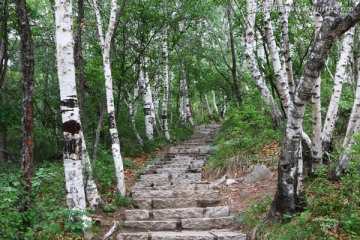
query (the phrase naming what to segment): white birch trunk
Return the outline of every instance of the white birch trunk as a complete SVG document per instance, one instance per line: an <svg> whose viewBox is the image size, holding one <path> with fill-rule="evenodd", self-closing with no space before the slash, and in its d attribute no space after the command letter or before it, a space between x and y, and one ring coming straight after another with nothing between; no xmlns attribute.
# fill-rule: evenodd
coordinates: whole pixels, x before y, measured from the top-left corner
<svg viewBox="0 0 360 240"><path fill-rule="evenodd" d="M160 101L159 97L160 91L160 83L159 78L156 74L155 78L153 90L153 101L155 117L159 116L158 115L159 105Z"/></svg>
<svg viewBox="0 0 360 240"><path fill-rule="evenodd" d="M270 16L270 9L269 0L263 0L263 12L264 28L266 36L267 44L269 48L271 57L272 58L275 76L282 104L285 111L286 115L288 115L289 108L291 104L291 100L287 80L283 77L285 76L280 59L275 39L273 32L273 29Z"/></svg>
<svg viewBox="0 0 360 240"><path fill-rule="evenodd" d="M180 85L179 90L180 94L179 103L179 123L180 125L184 125L186 121L186 79L185 72L183 64L182 63L182 68L180 78Z"/></svg>
<svg viewBox="0 0 360 240"><path fill-rule="evenodd" d="M319 76L316 80L314 88L312 95L311 104L312 102L312 127L313 125L312 134L312 139L311 154L312 158L315 163L321 163L322 161L323 156L321 136L322 127L321 106L321 79L320 74ZM315 36L316 36L321 27L322 21L322 17L320 13L316 12L314 16L315 24Z"/></svg>
<svg viewBox="0 0 360 240"><path fill-rule="evenodd" d="M281 24L282 42L282 50L284 58L284 64L285 70L289 91L290 96L292 96L295 91L295 85L293 77L292 63L291 58L291 50L289 37L288 28L288 21L289 13L290 13L293 2L292 0L287 0L284 7L282 0L277 0L278 7L279 11Z"/></svg>
<svg viewBox="0 0 360 240"><path fill-rule="evenodd" d="M77 98L74 59L73 45L72 24L72 5L70 1L65 1L56 0L55 14L56 34L56 51L59 83L60 91L62 120L64 132L64 149L63 154L65 175L66 189L67 194L66 198L69 209L85 211L86 207L82 163L81 159L82 151L82 143L81 126L79 110Z"/></svg>
<svg viewBox="0 0 360 240"><path fill-rule="evenodd" d="M149 79L147 71L147 59L144 59L143 66L141 67L140 74L139 85L140 83L140 89L142 94L143 106L145 121L146 135L149 140L153 140L154 126L155 119L154 114L154 105L153 107L151 88L150 86Z"/></svg>
<svg viewBox="0 0 360 240"><path fill-rule="evenodd" d="M333 90L330 102L323 129L322 138L322 142L324 151L328 152L330 149L337 116L340 98L341 97L342 87L344 82L344 78L347 64L348 64L349 55L353 47L354 35L355 28L354 27L345 33L345 37L341 49L341 54L338 62L336 67L336 71Z"/></svg>
<svg viewBox="0 0 360 240"><path fill-rule="evenodd" d="M103 66L104 70L105 84L107 105L107 110L109 122L109 127L112 143L112 152L114 160L115 168L116 182L117 180L116 190L119 195L125 196L126 192L124 178L124 172L123 163L120 150L120 142L116 125L115 112L113 90L113 84L111 68L110 57L110 50L111 40L115 29L116 15L118 6L116 0L111 0L111 4L110 17L108 28L104 37L101 17L99 8L97 4L97 0L92 0L93 6L96 16L98 32L101 46L102 50Z"/></svg>
<svg viewBox="0 0 360 240"><path fill-rule="evenodd" d="M254 55L254 43L255 39L254 38L255 34L254 30L256 13L253 9L257 9L256 0L247 0L247 9L248 15L247 19L246 42L246 55L247 65L250 72L255 83L261 94L262 98L269 107L270 107L272 118L276 126L280 126L283 118L281 113L274 99L264 81L260 72L258 68L257 62Z"/></svg>
<svg viewBox="0 0 360 240"><path fill-rule="evenodd" d="M216 114L219 115L219 112L216 101L216 95L214 90L211 91L212 97L213 107L215 111Z"/></svg>
<svg viewBox="0 0 360 240"><path fill-rule="evenodd" d="M223 118L224 120L226 112L227 108L227 97L225 93L225 92L222 91L221 94L221 101L222 105L221 116L221 118Z"/></svg>
<svg viewBox="0 0 360 240"><path fill-rule="evenodd" d="M86 198L89 203L91 208L95 208L102 204L102 201L100 196L95 182L93 178L92 171L92 169L89 155L86 146L84 135L82 131L81 130L82 146L82 160L84 175L84 182L85 186Z"/></svg>
<svg viewBox="0 0 360 240"><path fill-rule="evenodd" d="M213 119L213 114L211 109L210 106L207 95L205 92L204 95L206 106L209 116L210 119Z"/></svg>
<svg viewBox="0 0 360 240"><path fill-rule="evenodd" d="M168 128L168 110L169 90L169 73L168 64L169 58L167 42L167 31L168 27L166 23L163 28L163 45L164 65L164 69L163 92L164 90L162 105L162 112L161 117L163 134L164 134L166 140L170 140L170 136Z"/></svg>
<svg viewBox="0 0 360 240"><path fill-rule="evenodd" d="M184 85L185 91L185 107L186 117L189 121L192 126L196 125L195 124L192 114L190 105L189 90L187 82L187 79L185 78L184 84L185 86ZM186 77L186 73L185 76Z"/></svg>
<svg viewBox="0 0 360 240"><path fill-rule="evenodd" d="M350 140L353 134L359 132L359 128L358 130L356 126L359 126L360 118L360 74L357 75L356 89L354 102L351 113L346 133L345 138L343 144L343 148L347 148L350 142ZM359 74L360 72L360 66L358 65L357 66Z"/></svg>

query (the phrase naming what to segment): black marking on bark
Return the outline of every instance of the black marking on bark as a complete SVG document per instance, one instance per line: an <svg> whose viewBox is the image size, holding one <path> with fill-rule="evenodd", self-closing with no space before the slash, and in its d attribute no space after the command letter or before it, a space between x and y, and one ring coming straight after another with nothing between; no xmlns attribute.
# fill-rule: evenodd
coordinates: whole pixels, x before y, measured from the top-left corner
<svg viewBox="0 0 360 240"><path fill-rule="evenodd" d="M78 106L77 99L75 98L72 98L68 99L63 99L61 102L61 106L65 106L71 108L79 107Z"/></svg>
<svg viewBox="0 0 360 240"><path fill-rule="evenodd" d="M64 132L68 132L72 134L78 134L81 128L80 124L76 121L74 120L70 120L63 123L63 126Z"/></svg>

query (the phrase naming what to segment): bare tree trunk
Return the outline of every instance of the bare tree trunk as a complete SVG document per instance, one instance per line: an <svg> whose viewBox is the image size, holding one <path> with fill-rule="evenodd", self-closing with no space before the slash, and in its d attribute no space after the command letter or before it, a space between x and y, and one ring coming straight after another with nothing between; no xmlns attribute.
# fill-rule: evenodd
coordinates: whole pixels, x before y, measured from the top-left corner
<svg viewBox="0 0 360 240"><path fill-rule="evenodd" d="M179 120L179 124L181 125L185 125L186 119L186 75L184 67L184 65L182 62L181 69L180 80L179 85L180 83L179 92L179 115L180 113Z"/></svg>
<svg viewBox="0 0 360 240"><path fill-rule="evenodd" d="M95 138L94 142L93 153L92 157L94 165L96 165L97 154L100 137L100 134L103 121L105 110L106 105L106 101L103 101L100 106L100 113L97 125Z"/></svg>
<svg viewBox="0 0 360 240"><path fill-rule="evenodd" d="M223 118L224 120L226 112L227 108L227 98L226 93L222 91L221 98L222 107L220 115L222 119Z"/></svg>
<svg viewBox="0 0 360 240"><path fill-rule="evenodd" d="M189 89L187 81L186 73L185 72L185 77L186 77L184 82L185 94L185 104L184 102L185 108L186 117L189 121L192 126L196 125L195 124L194 119L192 115L191 107L190 103Z"/></svg>
<svg viewBox="0 0 360 240"><path fill-rule="evenodd" d="M31 182L33 158L33 150L34 146L33 135L34 115L33 117L34 95L34 83L35 85L34 74L35 66L33 52L33 44L29 21L28 17L28 13L25 0L15 0L19 28L20 32L21 46L22 77L23 93L23 114L22 125L23 129L22 152L22 171L21 183L23 188L23 192L19 198L20 211L22 212L27 210L31 204L31 188L32 184Z"/></svg>
<svg viewBox="0 0 360 240"><path fill-rule="evenodd" d="M213 107L215 111L216 114L219 115L219 112L216 101L216 95L214 90L211 91L212 97Z"/></svg>
<svg viewBox="0 0 360 240"><path fill-rule="evenodd" d="M200 92L199 96L200 100L200 104L199 102L200 108L200 122L202 122L204 118L204 114L203 99L203 94Z"/></svg>
<svg viewBox="0 0 360 240"><path fill-rule="evenodd" d="M278 169L278 186L276 194L269 213L269 217L275 218L277 213L284 214L290 214L300 210L302 206L302 161L301 140L302 126L306 105L311 98L316 81L324 67L330 49L336 39L356 24L360 19L360 5L357 5L351 13L346 16L340 17L340 9L337 5L336 1L329 0L321 5L322 9L326 8L329 12L322 12L324 18L323 25L312 46L309 55L304 71L294 95L294 102L291 106L288 117L285 138L282 145L282 149Z"/></svg>
<svg viewBox="0 0 360 240"><path fill-rule="evenodd" d="M82 152L82 134L79 110L77 98L75 74L74 57L72 26L72 6L70 1L64 2L60 0L56 0L55 8L56 40L56 51L61 102L61 107L64 137L64 148L63 153L67 199L68 209L84 211L86 207L83 177Z"/></svg>
<svg viewBox="0 0 360 240"><path fill-rule="evenodd" d="M170 136L168 126L168 110L169 90L169 78L168 61L168 57L167 34L168 27L166 23L163 28L163 44L164 64L164 71L163 90L164 92L162 104L162 116L161 114L162 120L162 129L166 140L170 140Z"/></svg>
<svg viewBox="0 0 360 240"><path fill-rule="evenodd" d="M322 163L323 154L322 147L321 135L322 129L321 104L321 79L320 74L319 76L316 80L315 85L313 92L311 101L312 105L312 124L313 128L311 152L312 160L314 164ZM323 20L321 14L318 12L316 12L314 17L315 21L315 37L316 37L321 27L322 21Z"/></svg>
<svg viewBox="0 0 360 240"><path fill-rule="evenodd" d="M114 102L113 87L112 73L111 69L110 54L111 41L115 30L117 9L118 9L117 2L116 0L111 0L110 5L111 4L109 25L104 37L101 17L99 8L96 0L92 1L93 6L96 16L99 38L102 50L102 55L104 72L107 103L107 110L109 126L112 144L112 153L114 158L115 172L117 184L116 189L118 195L125 196L126 192L124 178L124 170L123 163L120 150L120 142L117 129L116 122Z"/></svg>
<svg viewBox="0 0 360 240"><path fill-rule="evenodd" d="M232 58L232 64L231 71L234 83L235 93L237 99L240 103L242 100L242 96L238 80L237 74L235 46L234 42L234 38L232 28L232 0L227 0L228 5L227 7L227 11L229 30L230 42Z"/></svg>
<svg viewBox="0 0 360 240"><path fill-rule="evenodd" d="M274 124L278 127L281 125L283 118L281 113L274 99L264 81L258 67L254 54L254 40L255 33L254 29L256 12L253 10L257 8L256 0L248 0L247 3L248 18L247 19L246 42L246 53L247 65L254 80L255 84L259 90L264 101L270 108L272 117Z"/></svg>
<svg viewBox="0 0 360 240"><path fill-rule="evenodd" d="M210 119L214 119L213 118L212 110L211 110L207 95L206 92L204 95L206 106L209 116Z"/></svg>

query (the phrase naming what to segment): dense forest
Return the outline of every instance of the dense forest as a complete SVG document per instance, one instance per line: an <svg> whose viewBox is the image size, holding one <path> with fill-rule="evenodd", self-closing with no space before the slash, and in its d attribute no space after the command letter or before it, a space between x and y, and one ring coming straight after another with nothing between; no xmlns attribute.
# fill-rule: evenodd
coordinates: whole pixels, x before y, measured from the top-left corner
<svg viewBox="0 0 360 240"><path fill-rule="evenodd" d="M122 221L124 209L135 207L131 189L148 164L153 163L194 134L203 137L204 144L209 142L213 129L219 127L202 170L203 176L208 181L224 178L239 178L259 165L268 167L273 174L274 190L269 197L255 200L240 213L230 207L236 218L234 228L245 233L252 239L360 239L360 233L360 112L360 28L360 1L316 0L312 1L270 0L173 0L87 0L0 0L0 239L107 239L114 231L121 232L116 223L110 230L98 223L103 219ZM191 144L198 144L202 137L197 137ZM215 237L202 239L243 239ZM176 239L152 237L147 239Z"/></svg>

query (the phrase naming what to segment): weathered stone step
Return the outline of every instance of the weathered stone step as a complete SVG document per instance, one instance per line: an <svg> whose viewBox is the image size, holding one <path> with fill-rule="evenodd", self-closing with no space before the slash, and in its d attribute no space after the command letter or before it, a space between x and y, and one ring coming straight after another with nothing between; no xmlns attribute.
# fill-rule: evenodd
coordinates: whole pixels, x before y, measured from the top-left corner
<svg viewBox="0 0 360 240"><path fill-rule="evenodd" d="M182 219L181 222L181 227L184 229L196 230L209 229L214 229L218 228L218 229L226 227L231 225L235 223L235 218L231 216L231 217L210 218L196 218Z"/></svg>
<svg viewBox="0 0 360 240"><path fill-rule="evenodd" d="M246 235L242 233L238 232L222 231L179 231L177 232L148 232L126 233L120 233L117 238L119 240L246 240Z"/></svg>
<svg viewBox="0 0 360 240"><path fill-rule="evenodd" d="M141 185L146 187L171 185L180 184L185 182L190 183L196 183L201 181L202 177L202 173L171 173L173 174L167 173L161 173L157 174L148 174L142 175L140 176L141 180Z"/></svg>
<svg viewBox="0 0 360 240"><path fill-rule="evenodd" d="M153 199L135 199L133 200L133 204L135 208L144 209L156 209L177 208L183 208L190 207L188 208L197 207L206 207L213 206L221 201L220 200L219 198L206 199L182 198L155 198Z"/></svg>
<svg viewBox="0 0 360 240"><path fill-rule="evenodd" d="M129 221L142 220L167 220L165 219L172 220L178 219L199 218L212 218L225 217L229 216L229 206L217 206L219 207L196 208L178 208L170 209L148 210L125 210L125 220Z"/></svg>
<svg viewBox="0 0 360 240"><path fill-rule="evenodd" d="M151 191L145 190L134 190L132 193L132 198L136 200L137 199L159 198L192 198L196 199L196 198L200 199L205 198L214 198L219 197L221 191L217 190L195 190L191 191L187 190L149 190Z"/></svg>
<svg viewBox="0 0 360 240"><path fill-rule="evenodd" d="M177 226L179 223L179 221L175 220L166 220L152 221L140 220L138 221L125 221L124 223L124 227L128 229L147 230L159 231L170 230L176 230Z"/></svg>
<svg viewBox="0 0 360 240"><path fill-rule="evenodd" d="M154 186L148 187L142 185L141 182L136 183L132 188L132 191L143 190L149 191L154 190L185 190L189 191L200 190L207 190L211 189L216 190L217 188L213 185L206 181L201 181L201 182L189 184L188 183L175 185L158 186Z"/></svg>

